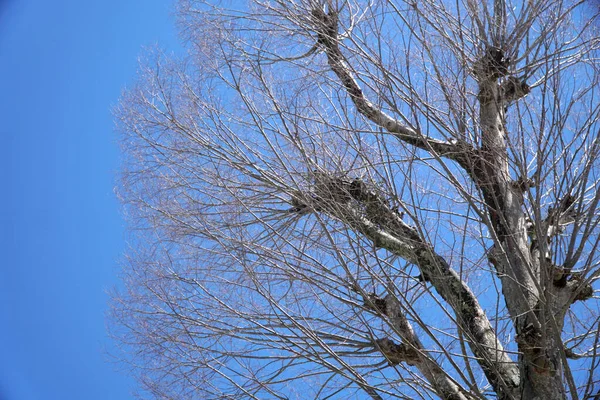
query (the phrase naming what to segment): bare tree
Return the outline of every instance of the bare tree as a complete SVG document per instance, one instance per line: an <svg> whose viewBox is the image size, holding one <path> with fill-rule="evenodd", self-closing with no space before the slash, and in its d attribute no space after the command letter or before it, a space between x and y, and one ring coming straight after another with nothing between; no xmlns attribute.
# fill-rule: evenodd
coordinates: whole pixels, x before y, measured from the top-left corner
<svg viewBox="0 0 600 400"><path fill-rule="evenodd" d="M131 224L132 243L124 270L126 289L114 297L113 331L123 342L145 392L157 398L285 398L600 399L600 303L594 289L600 276L599 230L600 170L600 41L597 28L597 9L582 1L554 0L419 0L256 0L244 3L186 1L179 3L180 27L189 51L183 58L155 52L142 64L138 85L125 93L117 111L125 157L119 191Z"/></svg>

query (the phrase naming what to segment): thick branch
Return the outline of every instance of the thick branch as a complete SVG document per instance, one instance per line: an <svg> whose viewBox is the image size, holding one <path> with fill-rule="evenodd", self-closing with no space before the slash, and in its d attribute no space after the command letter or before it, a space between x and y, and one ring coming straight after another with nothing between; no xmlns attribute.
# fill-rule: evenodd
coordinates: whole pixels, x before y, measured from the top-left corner
<svg viewBox="0 0 600 400"><path fill-rule="evenodd" d="M409 322L404 315L400 304L397 298L393 294L388 294L385 299L387 316L396 330L400 335L404 341L403 345L410 351L404 352L411 355L413 350L416 356L413 362L423 375L432 385L438 394L442 399L455 400L466 399L464 390L452 380L448 376L439 365L439 364L428 355Z"/></svg>
<svg viewBox="0 0 600 400"><path fill-rule="evenodd" d="M424 279L431 283L443 299L451 305L457 317L457 322L467 335L469 344L488 379L498 393L510 394L519 384L519 372L517 366L510 358L497 338L488 319L475 296L443 257L435 253L433 247L424 241L415 229L404 222L399 214L393 210L373 191L358 179L351 180L329 176L325 173L320 172L315 175L315 192L304 198L312 203L308 207L313 210L320 210L346 223L354 229L361 232L378 247L384 248L418 266Z"/></svg>
<svg viewBox="0 0 600 400"><path fill-rule="evenodd" d="M564 316L556 313L550 304L555 301L556 296L548 296L539 280L542 265L539 255L534 259L528 240L526 215L523 210L523 195L519 187L511 183L505 123L505 108L508 101L514 101L527 94L528 86L508 77L501 86L497 79L507 77L510 61L502 48L492 46L476 64L474 70L479 86L480 119L482 144L481 149L485 162L477 183L481 190L490 216L492 233L500 251L495 263L502 283L502 289L508 310L515 323L520 354L521 384L520 392L524 398L565 398L562 376L563 367L558 344Z"/></svg>
<svg viewBox="0 0 600 400"><path fill-rule="evenodd" d="M359 113L405 142L421 149L454 160L466 170L483 193L485 202L490 213L491 228L506 253L500 263L508 309L513 317L529 312L536 301L536 288L529 273L531 266L524 215L521 208L522 194L511 187L503 125L505 100L515 101L525 95L529 88L524 84L508 78L502 92L497 80L507 75L510 60L500 47L491 47L473 68L480 85L479 99L481 104L482 146L479 150L461 142L454 144L429 138L389 116L368 101L354 77L340 49L338 34L338 12L331 7L326 14L322 8L313 11L319 44L324 47L330 67L342 83ZM379 246L384 247L419 266L424 276L429 279L440 294L455 310L459 322L470 336L470 344L488 378L498 393L510 394L519 383L519 374L516 367L501 347L475 297L442 257L436 254L430 245L422 240L416 231L397 218L383 227L378 219L381 215L370 218L368 209L365 216L337 216L352 222L354 228L360 230Z"/></svg>
<svg viewBox="0 0 600 400"><path fill-rule="evenodd" d="M490 382L499 393L507 391L500 388L506 387L510 390L519 385L519 373L517 367L509 357L498 340L489 321L474 295L467 286L441 256L437 255L431 247L418 238L417 231L405 224L402 228L403 234L399 234L400 230L392 233L375 225L365 218L352 218L354 226L372 240L378 246L384 248L404 258L418 266L443 299L449 303L455 312L459 325L467 333L471 349L480 363Z"/></svg>
<svg viewBox="0 0 600 400"><path fill-rule="evenodd" d="M394 329L403 341L400 345L387 338L377 339L375 343L377 347L387 359L390 365L396 365L403 362L416 367L428 381L442 399L466 399L465 390L450 378L433 358L428 353L415 333L410 323L405 316L397 296L389 294L384 298L379 297L373 293L366 295L358 288L356 292L363 295L365 307L375 311L383 318L387 317Z"/></svg>
<svg viewBox="0 0 600 400"><path fill-rule="evenodd" d="M312 12L317 27L318 41L324 48L331 69L341 81L354 104L358 112L377 125L391 133L403 142L416 147L456 161L462 166L467 169L466 161L463 156L465 143L457 144L450 143L428 137L383 112L367 99L355 79L339 47L338 34L338 19L337 12L331 9L326 13L321 9L317 8Z"/></svg>

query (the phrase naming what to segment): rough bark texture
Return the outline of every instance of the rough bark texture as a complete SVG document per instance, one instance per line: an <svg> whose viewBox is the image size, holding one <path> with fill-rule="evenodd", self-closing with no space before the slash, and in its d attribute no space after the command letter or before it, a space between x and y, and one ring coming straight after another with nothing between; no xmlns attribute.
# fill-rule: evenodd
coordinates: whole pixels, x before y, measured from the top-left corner
<svg viewBox="0 0 600 400"><path fill-rule="evenodd" d="M417 357L413 362L431 384L442 399L455 400L460 400L467 399L463 389L453 382L437 363L429 356L407 320L402 312L400 304L395 296L386 296L386 313L398 331L408 347L412 350L417 350Z"/></svg>
<svg viewBox="0 0 600 400"><path fill-rule="evenodd" d="M528 238L526 217L523 207L523 197L518 185L511 185L504 119L504 111L506 104L515 98L506 98L497 80L506 75L508 61L502 49L489 49L478 70L480 111L480 118L482 133L481 161L482 167L473 174L477 184L482 191L488 210L497 248L495 265L502 283L502 287L507 306L514 319L521 358L521 392L524 399L561 399L566 397L562 380L560 351L561 343L557 342L554 334L555 324L552 314L556 307L538 307L538 301L554 302L554 296L545 297L539 284L540 270L539 260L532 257Z"/></svg>

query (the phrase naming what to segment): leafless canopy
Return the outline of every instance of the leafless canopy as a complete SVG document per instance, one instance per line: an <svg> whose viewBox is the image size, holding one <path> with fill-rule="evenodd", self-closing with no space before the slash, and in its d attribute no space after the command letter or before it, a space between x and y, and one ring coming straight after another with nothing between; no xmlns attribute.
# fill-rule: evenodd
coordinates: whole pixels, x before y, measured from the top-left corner
<svg viewBox="0 0 600 400"><path fill-rule="evenodd" d="M124 155L120 193L131 228L131 249L124 265L125 290L115 295L112 322L145 393L157 398L271 399L426 398L459 399L597 399L600 395L599 229L600 171L600 45L597 8L580 0L316 0L188 1L178 4L179 24L189 53L180 58L155 51L142 63L138 85L125 93L117 111Z"/></svg>

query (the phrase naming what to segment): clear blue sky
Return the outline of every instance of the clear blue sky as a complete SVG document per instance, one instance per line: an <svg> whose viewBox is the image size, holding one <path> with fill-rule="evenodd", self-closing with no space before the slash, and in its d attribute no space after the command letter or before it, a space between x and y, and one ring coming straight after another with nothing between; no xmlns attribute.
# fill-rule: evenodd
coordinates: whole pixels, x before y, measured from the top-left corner
<svg viewBox="0 0 600 400"><path fill-rule="evenodd" d="M123 223L113 191L119 156L110 108L116 103L122 89L134 81L137 61L143 47L157 44L172 49L176 41L171 0L107 0L99 1L63 0L0 0L0 131L1 137L0 172L2 192L0 208L0 242L4 256L0 265L0 400L130 399L134 382L108 363L102 349L111 346L105 330L106 291L117 284L117 263L124 247Z"/></svg>

